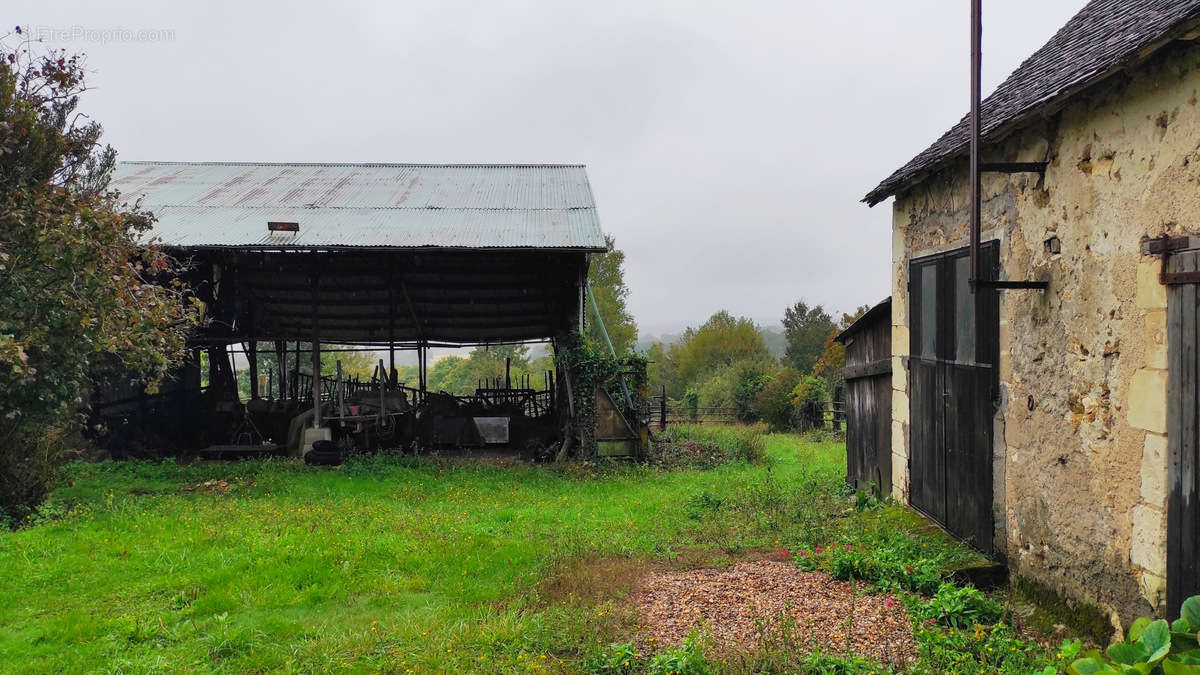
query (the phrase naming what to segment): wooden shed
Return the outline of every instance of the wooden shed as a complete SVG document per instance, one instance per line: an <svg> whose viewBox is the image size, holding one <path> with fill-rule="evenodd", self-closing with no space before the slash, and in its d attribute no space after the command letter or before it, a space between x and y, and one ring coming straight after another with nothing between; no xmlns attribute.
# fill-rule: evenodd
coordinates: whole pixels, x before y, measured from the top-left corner
<svg viewBox="0 0 1200 675"><path fill-rule="evenodd" d="M844 370L847 424L846 436L847 454L847 483L858 489L886 496L892 492L891 435L892 389L891 348L891 297L873 307L834 338L846 348L846 363Z"/></svg>

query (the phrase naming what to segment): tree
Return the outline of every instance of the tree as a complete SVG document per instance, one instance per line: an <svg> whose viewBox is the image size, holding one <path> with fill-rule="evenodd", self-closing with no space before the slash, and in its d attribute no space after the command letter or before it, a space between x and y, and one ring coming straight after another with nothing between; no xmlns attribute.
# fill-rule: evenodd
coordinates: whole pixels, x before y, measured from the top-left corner
<svg viewBox="0 0 1200 675"><path fill-rule="evenodd" d="M660 395L665 386L668 395L676 399L683 394L682 390L676 388L676 365L674 359L663 342L653 342L647 351L646 356L648 363L647 369L648 387L651 395Z"/></svg>
<svg viewBox="0 0 1200 675"><path fill-rule="evenodd" d="M31 53L28 40L11 49L0 39L0 510L10 518L21 518L42 499L50 487L61 450L56 441L69 430L71 414L91 370L109 353L153 390L185 352L186 335L196 320L198 310L178 278L179 264L147 238L154 217L135 206L125 206L109 185L116 154L112 147L100 146L101 126L75 113L79 96L85 90L83 62L63 52Z"/></svg>
<svg viewBox="0 0 1200 675"><path fill-rule="evenodd" d="M320 359L322 376L332 377L336 374L338 361L341 361L343 378L350 379L357 377L361 380L370 380L378 367L378 358L375 353L366 351L332 351L346 349L347 345L329 344L323 345ZM258 374L266 378L269 372L278 393L278 362L273 341L259 341L258 346ZM247 363L243 360L238 367L237 377L239 397L248 400L250 389L249 383L250 375ZM311 375L311 343L300 342L299 372ZM291 379L291 374L296 365L295 342L288 342L285 346L284 363L287 377ZM415 366L397 366L400 381L406 381L406 368L411 368L415 372ZM258 394L265 398L268 393L264 387ZM410 379L416 380L415 374Z"/></svg>
<svg viewBox="0 0 1200 675"><path fill-rule="evenodd" d="M624 281L623 275L624 253L615 247L615 239L606 235L605 239L607 252L592 255L588 276L588 283L609 337L618 356L631 354L637 341L637 328L635 320L626 307L629 290ZM588 319L585 335L594 348L608 350L593 310L587 308Z"/></svg>
<svg viewBox="0 0 1200 675"><path fill-rule="evenodd" d="M843 382L841 372L845 365L845 347L834 340L837 335L847 328L871 308L865 305L859 307L852 313L843 313L839 322L829 333L826 339L823 351L813 369L813 374L825 378L829 383L829 389L836 392L841 386Z"/></svg>
<svg viewBox="0 0 1200 675"><path fill-rule="evenodd" d="M431 367L426 387L431 391L444 391L451 394L472 395L481 383L485 387L494 386L494 380L498 377L503 380L507 361L513 386L518 387L522 376L531 373L528 345L477 346L467 357L449 356L441 359Z"/></svg>
<svg viewBox="0 0 1200 675"><path fill-rule="evenodd" d="M810 373L823 351L828 337L835 325L830 315L819 304L810 308L804 301L799 301L786 309L783 322L787 339L786 359L797 372Z"/></svg>
<svg viewBox="0 0 1200 675"><path fill-rule="evenodd" d="M752 321L743 317L734 318L728 311L722 310L713 315L698 329L688 328L679 344L672 346L670 351L677 365L677 378L686 385L694 384L707 379L719 370L727 369L742 361L771 361L763 339Z"/></svg>

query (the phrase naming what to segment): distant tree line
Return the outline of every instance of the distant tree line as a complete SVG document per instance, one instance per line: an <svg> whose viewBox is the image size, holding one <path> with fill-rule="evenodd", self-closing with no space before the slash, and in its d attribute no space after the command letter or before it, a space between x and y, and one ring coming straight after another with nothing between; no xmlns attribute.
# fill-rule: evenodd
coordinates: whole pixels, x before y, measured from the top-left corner
<svg viewBox="0 0 1200 675"><path fill-rule="evenodd" d="M810 306L803 300L785 308L782 321L786 346L781 358L773 357L767 345L772 333L747 318L734 316L725 309L717 312L698 328L689 328L674 343L656 342L647 347L651 393L665 390L669 399L687 402L691 406L732 408L740 420L748 422L761 420L778 429L800 428L817 423L822 413L843 388L840 372L844 364L844 350L832 338L868 309L864 306L835 320L821 305Z"/></svg>

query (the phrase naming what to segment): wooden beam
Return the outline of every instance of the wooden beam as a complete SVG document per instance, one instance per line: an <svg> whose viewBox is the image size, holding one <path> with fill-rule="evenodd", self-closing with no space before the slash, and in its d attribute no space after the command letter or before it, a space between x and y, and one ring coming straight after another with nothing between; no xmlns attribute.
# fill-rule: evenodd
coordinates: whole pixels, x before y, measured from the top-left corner
<svg viewBox="0 0 1200 675"><path fill-rule="evenodd" d="M319 305L316 301L319 289L320 281L320 276L315 274L312 278L313 300L311 364L312 372L311 383L314 411L314 428L322 427L321 410L321 374L320 351L320 320Z"/></svg>
<svg viewBox="0 0 1200 675"><path fill-rule="evenodd" d="M888 374L892 373L891 359L881 359L864 364L844 367L841 372L846 381L875 376L877 375Z"/></svg>

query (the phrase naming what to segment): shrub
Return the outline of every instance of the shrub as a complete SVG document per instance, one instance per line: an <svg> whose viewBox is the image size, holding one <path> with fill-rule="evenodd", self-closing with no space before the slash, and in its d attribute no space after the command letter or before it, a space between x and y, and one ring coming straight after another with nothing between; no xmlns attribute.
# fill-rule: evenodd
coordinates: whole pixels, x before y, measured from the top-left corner
<svg viewBox="0 0 1200 675"><path fill-rule="evenodd" d="M754 402L757 415L774 430L784 430L792 427L795 420L794 416L793 391L800 382L800 374L792 368L784 368L776 372L765 384L756 397Z"/></svg>
<svg viewBox="0 0 1200 675"><path fill-rule="evenodd" d="M37 505L41 503L57 481L62 464L68 451L65 432L60 428L52 427L42 431L25 427L17 427L17 432L7 436L13 452L0 451L0 525L19 525L32 518L37 510Z"/></svg>
<svg viewBox="0 0 1200 675"><path fill-rule="evenodd" d="M793 404L797 410L800 430L805 430L822 427L825 407L829 397L824 379L810 375L802 380L793 391Z"/></svg>
<svg viewBox="0 0 1200 675"><path fill-rule="evenodd" d="M918 616L926 621L933 620L943 625L959 628L975 625L992 625L1002 620L1005 615L1005 609L1001 604L986 597L983 593L971 586L957 587L949 583L943 583L939 587L935 596L920 606Z"/></svg>
<svg viewBox="0 0 1200 675"><path fill-rule="evenodd" d="M700 397L699 393L694 389L689 389L684 395L684 402L688 412L690 419L694 420L698 418L698 413Z"/></svg>
<svg viewBox="0 0 1200 675"><path fill-rule="evenodd" d="M743 363L737 367L733 395L733 402L739 422L748 423L758 421L759 417L755 405L756 398L769 379L764 370L763 366L757 363Z"/></svg>
<svg viewBox="0 0 1200 675"><path fill-rule="evenodd" d="M153 223L150 214L125 207L109 185L116 151L100 145L101 126L76 113L79 95L86 89L84 64L79 58L58 51L37 55L23 39L15 49L0 41L0 495L0 508L9 519L22 519L45 496L59 458L56 447L88 377L107 353L153 388L185 353L185 337L197 315L182 286L162 283L182 269L162 248L141 243Z"/></svg>

